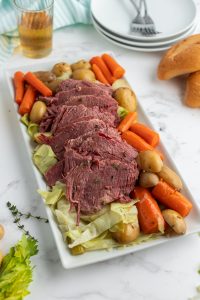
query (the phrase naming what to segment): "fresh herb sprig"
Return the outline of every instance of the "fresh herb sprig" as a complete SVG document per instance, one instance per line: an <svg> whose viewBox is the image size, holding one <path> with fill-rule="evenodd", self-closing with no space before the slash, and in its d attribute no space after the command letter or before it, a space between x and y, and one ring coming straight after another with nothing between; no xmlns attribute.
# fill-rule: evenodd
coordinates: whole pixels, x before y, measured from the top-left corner
<svg viewBox="0 0 200 300"><path fill-rule="evenodd" d="M24 217L27 219L31 218L43 221L46 223L50 222L47 220L49 219L39 216L35 216L30 213L31 212L27 213L23 213L17 209L16 205L13 205L9 202L7 202L7 206L11 212L13 216L18 217L18 218L23 216Z"/></svg>
<svg viewBox="0 0 200 300"><path fill-rule="evenodd" d="M23 231L25 235L34 240L37 241L29 232L30 231L26 230L24 224L21 223L21 217L25 217L27 219L32 218L36 219L40 221L45 221L43 222L48 223L48 219L44 218L40 216L35 216L30 213L23 213L17 209L16 205L14 205L9 202L7 202L7 206L11 213L14 218L13 224L14 223L15 223L19 229Z"/></svg>

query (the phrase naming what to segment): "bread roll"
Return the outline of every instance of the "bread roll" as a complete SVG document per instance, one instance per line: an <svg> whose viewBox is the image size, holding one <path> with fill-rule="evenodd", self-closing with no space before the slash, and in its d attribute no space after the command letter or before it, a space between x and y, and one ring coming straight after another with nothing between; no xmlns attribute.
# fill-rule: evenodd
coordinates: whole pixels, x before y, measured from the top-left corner
<svg viewBox="0 0 200 300"><path fill-rule="evenodd" d="M188 76L186 85L185 100L185 104L190 107L195 108L200 107L200 71L193 73Z"/></svg>
<svg viewBox="0 0 200 300"><path fill-rule="evenodd" d="M171 47L166 53L160 62L159 66L158 67L158 78L162 80L167 80L177 76L189 73L192 73L200 70L200 34L196 34L191 36L186 39L185 39Z"/></svg>

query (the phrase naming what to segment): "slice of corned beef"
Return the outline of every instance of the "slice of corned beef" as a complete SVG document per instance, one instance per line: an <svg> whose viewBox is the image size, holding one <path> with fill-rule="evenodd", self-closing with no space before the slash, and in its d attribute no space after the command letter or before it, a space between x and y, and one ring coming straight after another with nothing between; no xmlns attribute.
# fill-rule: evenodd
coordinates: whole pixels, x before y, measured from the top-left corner
<svg viewBox="0 0 200 300"><path fill-rule="evenodd" d="M64 164L64 160L62 160L58 162L50 168L47 171L44 175L46 182L49 186L53 186L58 181L62 181L63 175Z"/></svg>
<svg viewBox="0 0 200 300"><path fill-rule="evenodd" d="M45 97L41 96L40 96L38 100L41 100L42 101L48 106L52 105L54 102L55 104L57 100L58 100L55 95L55 97L47 97L43 96Z"/></svg>
<svg viewBox="0 0 200 300"><path fill-rule="evenodd" d="M39 130L40 132L44 132L51 131L52 124L58 113L60 108L57 106L53 104L49 106L47 106L47 110L41 122L40 123Z"/></svg>
<svg viewBox="0 0 200 300"><path fill-rule="evenodd" d="M89 166L92 162L92 157L88 155L86 156L84 156L78 153L74 150L69 148L65 148L64 155L63 173L63 174L67 174L70 170L78 166Z"/></svg>
<svg viewBox="0 0 200 300"><path fill-rule="evenodd" d="M52 137L45 137L47 136L41 134L40 139L42 143L50 145L52 149L56 155L59 159L63 157L64 146L65 144L69 139L73 139L78 137L90 131L97 131L103 128L106 128L107 126L104 122L98 119L91 119L87 121L82 121L70 124L69 126L64 127L62 131Z"/></svg>
<svg viewBox="0 0 200 300"><path fill-rule="evenodd" d="M52 125L51 132L53 133L62 131L64 127L68 126L73 123L91 119L93 118L97 118L105 122L106 123L110 126L114 127L115 125L115 116L108 112L101 113L98 107L89 108L83 105L73 106L62 105L60 108L57 115L54 120Z"/></svg>
<svg viewBox="0 0 200 300"><path fill-rule="evenodd" d="M105 112L105 111L110 112L116 116L117 116L117 111L118 105L115 99L109 96L102 96L88 95L85 95L81 96L74 96L70 98L69 99L65 104L70 106L79 105L81 104L86 106L87 107L91 107L98 106L100 111Z"/></svg>
<svg viewBox="0 0 200 300"><path fill-rule="evenodd" d="M83 80L79 80L70 79L63 81L59 86L59 91L64 91L76 88L91 87L96 87L105 91L110 95L112 95L113 91L111 87L100 83L94 83L89 81Z"/></svg>
<svg viewBox="0 0 200 300"><path fill-rule="evenodd" d="M103 160L91 166L87 165L77 166L69 171L64 178L66 185L67 197L71 203L71 204L75 206L79 217L79 213L86 214L91 214L97 212L106 204L110 203L114 201L118 201L124 203L132 200L128 196L134 187L136 181L138 177L138 173L137 165L130 164L114 160Z"/></svg>
<svg viewBox="0 0 200 300"><path fill-rule="evenodd" d="M66 148L70 148L76 150L79 154L88 155L92 156L93 158L97 156L103 159L113 159L123 161L129 163L135 160L138 154L136 150L131 146L122 140L120 136L118 135L117 131L111 128L110 128L96 132L91 132L74 139L69 140L66 144Z"/></svg>
<svg viewBox="0 0 200 300"><path fill-rule="evenodd" d="M81 87L79 88L74 88L69 90L63 91L61 91L56 94L56 98L58 98L58 100L56 103L59 105L63 104L68 101L71 97L76 96L91 95L98 96L102 96L111 97L107 92L102 89L100 89L96 87Z"/></svg>

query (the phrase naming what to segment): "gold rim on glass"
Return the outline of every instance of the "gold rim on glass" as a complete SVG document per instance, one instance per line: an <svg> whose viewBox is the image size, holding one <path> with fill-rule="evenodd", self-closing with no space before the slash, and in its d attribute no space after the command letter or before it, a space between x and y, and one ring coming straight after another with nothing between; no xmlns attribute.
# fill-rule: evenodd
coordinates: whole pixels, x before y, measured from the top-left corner
<svg viewBox="0 0 200 300"><path fill-rule="evenodd" d="M42 12L42 11L51 9L54 3L54 0L51 0L51 3L49 5L42 9L37 10L36 8L35 10L24 8L22 7L17 4L17 0L14 0L14 4L17 9L21 11L34 12L32 13L37 12Z"/></svg>

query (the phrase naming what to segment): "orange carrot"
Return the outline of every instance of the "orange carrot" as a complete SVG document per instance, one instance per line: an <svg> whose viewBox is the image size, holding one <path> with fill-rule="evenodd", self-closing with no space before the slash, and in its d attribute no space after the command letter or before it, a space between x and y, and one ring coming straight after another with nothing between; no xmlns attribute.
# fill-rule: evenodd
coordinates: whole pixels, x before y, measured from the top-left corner
<svg viewBox="0 0 200 300"><path fill-rule="evenodd" d="M176 211L182 215L183 217L187 216L192 208L192 203L184 196L179 192L174 189L164 181L159 181L159 183L153 188L152 193L155 198L163 204L172 209Z"/></svg>
<svg viewBox="0 0 200 300"><path fill-rule="evenodd" d="M93 64L92 67L93 72L95 73L96 79L100 81L101 83L109 85L109 83L103 74L100 68L95 64Z"/></svg>
<svg viewBox="0 0 200 300"><path fill-rule="evenodd" d="M118 79L120 78L124 75L125 71L111 56L107 54L103 54L102 57L103 60L107 66L110 70L114 77Z"/></svg>
<svg viewBox="0 0 200 300"><path fill-rule="evenodd" d="M124 132L128 130L136 119L137 117L137 113L135 112L129 112L126 116L121 122L118 127L118 130L123 133Z"/></svg>
<svg viewBox="0 0 200 300"><path fill-rule="evenodd" d="M160 209L155 199L151 196L150 192L146 189L141 187L135 187L134 192L135 197L140 200L140 201L136 203L136 205L138 212L138 218L141 229L145 234L155 233L161 231L163 234L165 227L165 222Z"/></svg>
<svg viewBox="0 0 200 300"><path fill-rule="evenodd" d="M36 96L36 92L35 88L34 88L30 85L29 84L28 88L27 88L22 101L19 108L19 113L22 115L26 114L24 113L29 113L31 110L35 100Z"/></svg>
<svg viewBox="0 0 200 300"><path fill-rule="evenodd" d="M21 103L24 95L24 75L21 71L17 71L16 73L15 71L14 78L15 94L15 101L19 104Z"/></svg>
<svg viewBox="0 0 200 300"><path fill-rule="evenodd" d="M25 74L24 79L38 91L44 96L52 96L52 91L40 80L39 80L33 73L29 72Z"/></svg>
<svg viewBox="0 0 200 300"><path fill-rule="evenodd" d="M155 149L144 140L140 137L134 133L128 130L122 133L122 139L126 140L127 143L133 146L136 150L140 151L151 150Z"/></svg>
<svg viewBox="0 0 200 300"><path fill-rule="evenodd" d="M158 150L154 148L143 139L141 137L129 130L126 131L121 134L122 139L126 140L126 142L132 146L138 151L152 150L157 152L162 160L164 160L164 155Z"/></svg>
<svg viewBox="0 0 200 300"><path fill-rule="evenodd" d="M135 123L137 124L133 124L130 128L131 131L138 135L142 138L148 143L152 146L154 147L158 145L159 141L159 134L154 131L145 125L140 123Z"/></svg>
<svg viewBox="0 0 200 300"><path fill-rule="evenodd" d="M90 60L91 65L92 64L96 64L102 72L107 81L111 84L117 79L115 78L114 78L106 65L102 58L98 56L94 57Z"/></svg>

